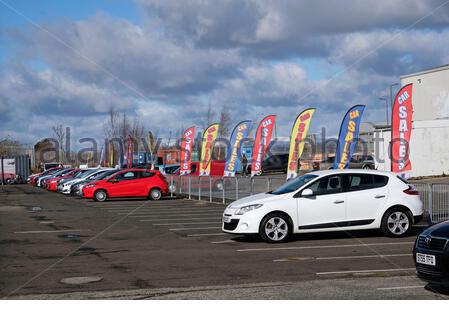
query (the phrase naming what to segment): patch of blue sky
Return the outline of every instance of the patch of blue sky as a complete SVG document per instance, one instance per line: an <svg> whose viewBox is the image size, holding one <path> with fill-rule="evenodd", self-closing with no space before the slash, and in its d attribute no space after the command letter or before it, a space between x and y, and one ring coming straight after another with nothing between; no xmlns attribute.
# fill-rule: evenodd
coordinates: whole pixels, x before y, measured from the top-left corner
<svg viewBox="0 0 449 320"><path fill-rule="evenodd" d="M336 74L342 71L343 69L342 65L333 64L329 63L321 58L300 58L296 57L288 60L284 60L280 61L276 60L272 60L269 62L273 65L286 62L295 63L305 71L309 80L324 80L332 78Z"/></svg>
<svg viewBox="0 0 449 320"><path fill-rule="evenodd" d="M101 12L106 13L112 16L128 20L136 24L140 23L138 9L134 2L121 0L81 0L71 1L67 0L63 1L45 0L36 1L24 0L0 0L0 37L2 45L0 47L0 63L2 64L6 62L11 54L14 43L8 36L8 31L17 28L29 28L31 23L52 23L67 20L77 20L86 19L95 14ZM37 71L42 71L49 67L42 61L30 61L30 67Z"/></svg>
<svg viewBox="0 0 449 320"><path fill-rule="evenodd" d="M99 12L104 12L116 17L126 19L136 24L140 23L138 9L134 2L121 0L81 0L71 1L67 0L63 1L45 0L36 1L24 0L0 0L0 27L2 28L27 26L32 21L36 23L49 23L66 19L75 20L85 19Z"/></svg>

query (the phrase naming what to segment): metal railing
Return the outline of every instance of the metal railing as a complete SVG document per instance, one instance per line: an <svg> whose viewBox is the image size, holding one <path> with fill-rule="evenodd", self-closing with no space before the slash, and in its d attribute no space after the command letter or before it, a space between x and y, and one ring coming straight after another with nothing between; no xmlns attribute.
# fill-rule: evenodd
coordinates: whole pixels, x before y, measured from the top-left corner
<svg viewBox="0 0 449 320"><path fill-rule="evenodd" d="M189 199L193 198L206 201L226 203L234 201L244 197L259 193L267 192L276 188L285 183L285 177L281 176L258 176L254 177L244 176L227 177L209 176L202 177L196 176L183 176L171 175L168 179L170 186L170 192L171 196L177 194L185 196Z"/></svg>
<svg viewBox="0 0 449 320"><path fill-rule="evenodd" d="M435 183L427 183L411 182L416 188L420 195L423 202L425 214L424 219L428 221L433 224L444 221L449 220L449 184Z"/></svg>
<svg viewBox="0 0 449 320"><path fill-rule="evenodd" d="M267 192L277 188L286 182L285 176L263 176L247 177L243 176L229 177L215 177L179 176L173 175L168 178L171 188L171 195L179 194L188 197L188 199L195 199L213 202L219 202L225 204L253 194ZM424 208L424 221L434 224L443 221L449 220L449 184L412 182L419 193L423 202Z"/></svg>

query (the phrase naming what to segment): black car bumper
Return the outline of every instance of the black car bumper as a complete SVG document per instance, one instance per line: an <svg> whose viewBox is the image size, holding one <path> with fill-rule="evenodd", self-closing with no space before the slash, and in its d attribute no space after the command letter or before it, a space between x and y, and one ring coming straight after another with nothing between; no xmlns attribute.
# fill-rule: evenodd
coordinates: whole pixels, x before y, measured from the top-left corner
<svg viewBox="0 0 449 320"><path fill-rule="evenodd" d="M417 277L424 281L431 283L438 284L444 286L449 286L449 275L446 273L439 271L436 269L428 266L416 264L417 273L416 271Z"/></svg>
<svg viewBox="0 0 449 320"><path fill-rule="evenodd" d="M420 279L428 282L437 284L445 286L449 286L449 247L446 242L440 242L444 239L438 239L439 243L435 244L429 243L431 244L427 245L422 238L420 241L421 235L418 239L414 249L414 258L417 275ZM435 266L418 263L416 257L417 253L434 256L435 258Z"/></svg>

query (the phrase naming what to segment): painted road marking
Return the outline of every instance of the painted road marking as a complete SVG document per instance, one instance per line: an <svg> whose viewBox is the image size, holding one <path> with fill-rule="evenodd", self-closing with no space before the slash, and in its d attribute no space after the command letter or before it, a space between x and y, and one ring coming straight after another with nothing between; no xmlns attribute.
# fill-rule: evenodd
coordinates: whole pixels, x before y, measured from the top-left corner
<svg viewBox="0 0 449 320"><path fill-rule="evenodd" d="M292 250L315 249L335 248L354 247L377 246L401 245L407 245L414 244L414 242L395 242L391 243L369 243L359 244L337 245L332 245L312 246L290 247L275 247L263 248L241 249L236 250L239 252L261 251L265 251L288 250Z"/></svg>
<svg viewBox="0 0 449 320"><path fill-rule="evenodd" d="M325 257L292 257L281 259L277 259L272 261L275 262L288 262L294 261L315 260L328 260L349 259L353 259L374 258L380 258L395 257L399 257L412 256L412 254L387 254L385 255L382 254L378 255L369 255L357 256L359 255L353 256L347 256Z"/></svg>
<svg viewBox="0 0 449 320"><path fill-rule="evenodd" d="M143 210L141 207L140 209L134 208L128 208L124 209L104 209L108 212L114 213L118 213L117 214L133 210L134 211L139 214L156 214L158 213L163 214L167 214L177 212L183 212L187 213L192 212L190 213L197 212L204 212L201 210L180 210L175 208L171 210ZM203 211L206 212L216 212L214 211Z"/></svg>
<svg viewBox="0 0 449 320"><path fill-rule="evenodd" d="M163 222L178 221L182 220L183 221L195 221L210 220L214 220L221 221L221 217L217 217L201 218L181 218L183 217L177 218L167 218L169 219L163 218L157 218L151 217L151 219L140 220L140 221L153 222ZM139 218L148 218L145 216L141 217ZM132 217L135 218L137 217Z"/></svg>
<svg viewBox="0 0 449 320"><path fill-rule="evenodd" d="M415 270L415 268L399 268L397 269L387 269L367 270L359 270L345 271L341 271L321 272L315 274L317 275L323 275L342 274L357 274L368 273L387 272L407 271Z"/></svg>
<svg viewBox="0 0 449 320"><path fill-rule="evenodd" d="M87 229L69 229L65 230L50 230L42 231L44 230L30 231L19 231L13 232L16 234L32 234L45 233L49 233L74 232L88 231L89 229L85 230Z"/></svg>
<svg viewBox="0 0 449 320"><path fill-rule="evenodd" d="M187 237L199 237L216 236L226 236L229 234L223 233L210 233L206 234L188 234Z"/></svg>
<svg viewBox="0 0 449 320"><path fill-rule="evenodd" d="M151 224L154 226L162 226L179 225L190 225L207 224L216 224L219 222L215 221L211 221L213 222L175 222L165 223L161 223ZM138 220L142 222L148 221L149 220ZM221 227L221 224L220 225Z"/></svg>
<svg viewBox="0 0 449 320"><path fill-rule="evenodd" d="M177 228L169 229L169 231L176 231L193 230L210 229L220 229L223 227L219 226L221 227L201 227L185 228Z"/></svg>
<svg viewBox="0 0 449 320"><path fill-rule="evenodd" d="M193 216L191 217L198 216L222 216L222 214L210 213L189 213L177 214L173 214L153 213L135 213L135 212L130 215L131 216L139 216L150 217L154 216L169 217L177 217L179 216L184 217L184 216L188 217ZM121 213L117 213L117 215L125 215L130 213L128 212L125 212Z"/></svg>
<svg viewBox="0 0 449 320"><path fill-rule="evenodd" d="M185 217L190 218L188 217L196 218L194 217L201 218L206 216L207 217L222 217L222 215L212 214L174 214L170 215L152 214L148 214L144 215L140 214L134 214L129 216L132 218L140 217L143 218L156 218L160 217L163 218L168 217L166 218L179 217Z"/></svg>
<svg viewBox="0 0 449 320"><path fill-rule="evenodd" d="M411 289L424 288L424 286L422 285L418 286L410 286L394 287L389 287L377 288L377 290L396 290Z"/></svg>
<svg viewBox="0 0 449 320"><path fill-rule="evenodd" d="M213 244L221 244L230 243L234 243L237 241L230 239L221 241L216 241L210 242Z"/></svg>

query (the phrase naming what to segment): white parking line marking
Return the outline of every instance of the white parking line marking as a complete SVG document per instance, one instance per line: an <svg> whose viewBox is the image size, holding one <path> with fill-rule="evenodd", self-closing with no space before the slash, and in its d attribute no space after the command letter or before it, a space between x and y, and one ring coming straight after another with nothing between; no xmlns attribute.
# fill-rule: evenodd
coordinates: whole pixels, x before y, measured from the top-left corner
<svg viewBox="0 0 449 320"><path fill-rule="evenodd" d="M26 231L17 231L13 233L18 234L30 234L47 233L54 233L75 232L86 231L88 230L76 229L69 229L67 230L48 230Z"/></svg>
<svg viewBox="0 0 449 320"><path fill-rule="evenodd" d="M160 216L163 217L179 217L177 216L184 217L190 217L201 216L199 217L206 216L212 216L219 217L223 216L221 214L207 213L191 213L193 214L188 213L178 214L172 214L154 213L148 214L138 213L134 213L129 216L131 217L141 216L148 217ZM130 213L128 212L125 212L121 213L117 213L117 215L125 215Z"/></svg>
<svg viewBox="0 0 449 320"><path fill-rule="evenodd" d="M327 260L344 259L348 259L367 258L376 258L395 257L399 257L412 256L412 254L388 254L384 255L380 254L382 255L373 255L357 256L353 256L327 257L318 257L317 260Z"/></svg>
<svg viewBox="0 0 449 320"><path fill-rule="evenodd" d="M391 287L375 288L378 290L396 290L411 289L424 288L424 286L422 285L418 286L409 286L395 287Z"/></svg>
<svg viewBox="0 0 449 320"><path fill-rule="evenodd" d="M226 240L220 241L214 241L210 243L212 244L221 244L230 243L234 243L237 241L230 239Z"/></svg>
<svg viewBox="0 0 449 320"><path fill-rule="evenodd" d="M383 272L387 272L404 271L408 271L415 270L415 268L399 268L397 269L387 269L367 270L360 270L340 271L324 272L320 272L315 274L318 275L323 275L342 274L350 274L348 273L355 274L370 273Z"/></svg>
<svg viewBox="0 0 449 320"><path fill-rule="evenodd" d="M129 216L133 218L139 217L142 218L163 218L167 217L168 218L177 217L184 218L182 217L192 218L196 218L200 219L204 217L209 217L222 218L222 216L221 215L211 214L180 214L166 215L154 214L148 215L150 214L145 215L139 214L134 214Z"/></svg>
<svg viewBox="0 0 449 320"><path fill-rule="evenodd" d="M207 224L216 224L219 222L215 221L211 221L213 222L175 222L165 223L161 223L151 224L154 226L162 226L179 225L190 225ZM146 222L149 220L138 220L142 222ZM221 227L221 224L220 225Z"/></svg>
<svg viewBox="0 0 449 320"><path fill-rule="evenodd" d="M184 208L180 207L166 208L155 208L134 206L132 207L123 207L117 208L111 207L107 208L103 208L101 209L112 210L117 210L117 211L130 209L132 208L134 209L139 208L136 210L141 211L145 211L143 210L152 211L164 211L166 212L175 210L192 211L211 211L224 212L224 208L223 210L219 209L201 208Z"/></svg>
<svg viewBox="0 0 449 320"><path fill-rule="evenodd" d="M176 231L193 230L210 229L220 229L223 227L219 226L221 227L202 227L186 228L177 228L169 229L169 231Z"/></svg>
<svg viewBox="0 0 449 320"><path fill-rule="evenodd" d="M272 261L275 262L290 262L294 261L313 260L328 260L349 259L354 259L375 258L397 257L413 256L411 255L413 254L387 254L385 255L363 255L347 256L325 257L292 257L281 259L277 259Z"/></svg>
<svg viewBox="0 0 449 320"><path fill-rule="evenodd" d="M223 233L210 233L206 234L188 234L187 237L199 237L216 236L226 236L229 234Z"/></svg>
<svg viewBox="0 0 449 320"><path fill-rule="evenodd" d="M96 207L97 209L114 210L118 211L122 210L126 210L132 208L134 209L139 208L136 210L141 211L163 211L167 212L175 210L194 211L208 211L219 212L223 213L225 209L225 208L216 209L214 208L203 208L181 207L176 207L176 206L168 208L143 207L135 206L125 206L121 207Z"/></svg>
<svg viewBox="0 0 449 320"><path fill-rule="evenodd" d="M141 220L139 221L152 222L166 222L189 221L202 221L206 220L221 221L221 218L219 217L199 218L181 218L183 217L175 218L168 218L170 219L162 218L154 218L152 217L151 219L147 219ZM139 217L142 218L148 218L146 217Z"/></svg>
<svg viewBox="0 0 449 320"><path fill-rule="evenodd" d="M407 245L414 244L414 242L395 242L391 243L369 243L359 244L337 245L333 245L313 246L291 247L278 247L262 248L240 249L236 250L239 252L261 251L265 251L288 250L292 250L315 249L335 248L354 247L376 246L393 245Z"/></svg>

